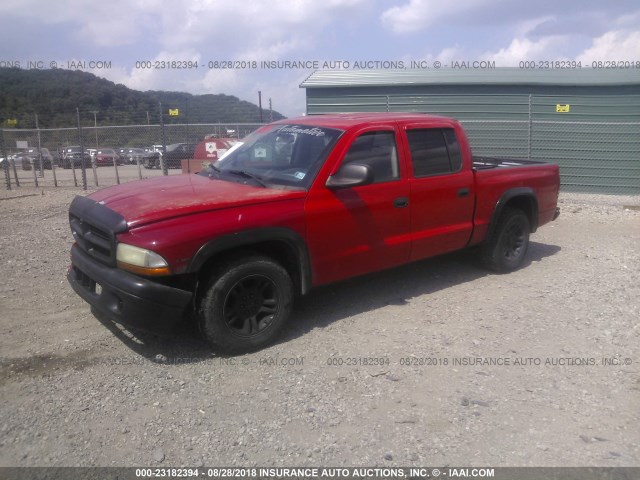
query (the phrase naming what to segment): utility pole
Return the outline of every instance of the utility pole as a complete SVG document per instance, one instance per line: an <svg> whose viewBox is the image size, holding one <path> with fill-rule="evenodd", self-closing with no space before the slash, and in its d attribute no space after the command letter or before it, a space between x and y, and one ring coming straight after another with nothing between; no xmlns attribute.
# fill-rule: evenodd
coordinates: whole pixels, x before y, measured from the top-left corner
<svg viewBox="0 0 640 480"><path fill-rule="evenodd" d="M259 109L259 120L262 125L263 122L263 117L262 102L261 91L258 91Z"/></svg>
<svg viewBox="0 0 640 480"><path fill-rule="evenodd" d="M270 123L273 122L273 116L272 105L272 101L270 97L269 99L269 121Z"/></svg>

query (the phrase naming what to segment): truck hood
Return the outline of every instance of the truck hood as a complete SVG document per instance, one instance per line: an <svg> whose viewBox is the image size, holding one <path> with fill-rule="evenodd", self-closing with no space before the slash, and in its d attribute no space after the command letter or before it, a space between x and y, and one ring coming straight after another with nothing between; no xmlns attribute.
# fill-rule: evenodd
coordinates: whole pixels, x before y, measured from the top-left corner
<svg viewBox="0 0 640 480"><path fill-rule="evenodd" d="M129 227L134 227L174 217L244 205L281 200L302 198L306 195L306 191L266 188L212 179L198 175L173 175L133 182L102 189L88 197L110 208L124 217Z"/></svg>

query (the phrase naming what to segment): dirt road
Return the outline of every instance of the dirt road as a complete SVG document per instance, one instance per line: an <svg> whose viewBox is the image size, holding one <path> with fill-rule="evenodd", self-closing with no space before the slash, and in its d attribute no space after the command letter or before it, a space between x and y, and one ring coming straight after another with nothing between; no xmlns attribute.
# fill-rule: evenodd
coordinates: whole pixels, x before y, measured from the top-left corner
<svg viewBox="0 0 640 480"><path fill-rule="evenodd" d="M88 306L72 292L65 278L71 240L66 211L78 189L22 189L1 192L0 307L0 466L53 465L293 466L414 465L524 466L640 466L640 197L561 195L561 218L533 235L526 267L509 275L492 275L479 267L472 252L450 255L317 290L297 303L292 321L282 341L266 350L241 357L222 358L212 354L189 325L173 340L133 334L91 314Z"/></svg>

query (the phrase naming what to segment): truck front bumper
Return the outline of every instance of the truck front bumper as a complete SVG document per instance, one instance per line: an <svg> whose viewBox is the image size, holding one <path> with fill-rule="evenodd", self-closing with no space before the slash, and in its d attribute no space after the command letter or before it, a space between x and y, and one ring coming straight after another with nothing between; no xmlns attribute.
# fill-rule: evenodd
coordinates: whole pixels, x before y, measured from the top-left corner
<svg viewBox="0 0 640 480"><path fill-rule="evenodd" d="M171 333L183 317L192 297L192 293L187 291L163 285L116 268L112 268L95 261L74 244L71 250L71 265L68 271L67 278L75 292L93 307L115 321L124 325L156 333L164 334Z"/></svg>

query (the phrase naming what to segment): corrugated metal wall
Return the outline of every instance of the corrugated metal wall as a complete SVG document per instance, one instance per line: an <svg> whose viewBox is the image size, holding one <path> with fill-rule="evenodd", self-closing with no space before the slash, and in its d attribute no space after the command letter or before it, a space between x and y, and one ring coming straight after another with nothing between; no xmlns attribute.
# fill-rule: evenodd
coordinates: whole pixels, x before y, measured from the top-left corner
<svg viewBox="0 0 640 480"><path fill-rule="evenodd" d="M640 96L626 92L616 93L615 87L607 87L607 94L597 94L597 87L587 94L577 95L564 92L558 95L539 93L530 94L454 93L429 94L423 93L403 93L397 88L389 89L390 94L367 94L345 93L345 89L307 89L307 112L311 114L345 112L421 112L444 115L458 119L465 125L475 154L505 157L542 159L560 164L562 190L617 194L640 194ZM558 111L557 105L568 106L568 112Z"/></svg>

